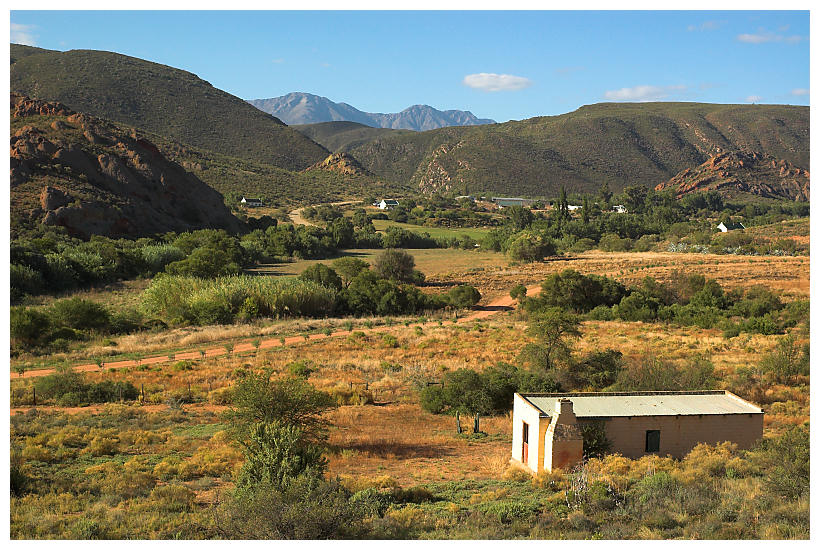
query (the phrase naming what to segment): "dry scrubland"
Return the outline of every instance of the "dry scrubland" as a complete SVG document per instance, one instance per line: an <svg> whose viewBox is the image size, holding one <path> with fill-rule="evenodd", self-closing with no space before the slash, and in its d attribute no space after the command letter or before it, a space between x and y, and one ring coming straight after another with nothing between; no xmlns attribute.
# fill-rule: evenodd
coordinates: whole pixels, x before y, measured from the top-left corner
<svg viewBox="0 0 820 550"><path fill-rule="evenodd" d="M269 368L281 376L295 372L294 362L313 385L334 395L343 405L330 413L329 471L353 491L370 487L422 487L436 497L427 503L399 506L386 513L400 536L444 537L695 538L807 538L808 498L747 514L745 504L768 494L763 482L752 474L752 462L740 460L731 449L701 450L683 463L655 457L633 462L615 457L590 462L586 475L612 487L638 487L648 472L671 472L676 483L709 478L714 495L696 497L720 503L720 512L709 512L704 520L686 499L654 520L627 527L594 527L595 508L572 504L574 481L558 475L533 482L509 469L510 417L481 418L482 434L456 434L454 417L428 414L419 408L417 387L457 368L483 369L500 361L512 362L527 340L524 320L517 311L508 311L457 326L448 320L425 327L406 326L399 320L384 332L367 332L374 320L360 320L348 335L219 357L115 370L101 369L87 374L88 381L128 381L145 392L145 404L59 407L47 403L34 412L25 404L34 381L12 375L12 441L18 451L11 454L32 477L48 474L54 479L52 495L31 494L11 500L11 537L190 537L219 536L210 507L230 487L243 458L227 436L220 414L227 406L229 389L241 372ZM609 276L631 284L648 275L661 279L676 269L710 276L729 288L763 285L795 298L809 296L809 258L752 257L647 253L612 254L592 252L566 259L509 268L486 253L487 265L476 265L472 251L414 251L418 264L439 264L446 253L452 259L438 270L425 268L430 282L443 284L470 283L481 289L484 303L507 292L515 283L535 284L550 273L568 268ZM618 348L628 358L651 353L682 364L696 355L710 356L722 387L732 390L731 379L737 368L752 365L776 346L779 337L747 334L725 339L720 330L615 321L585 321L577 351ZM281 321L260 330L252 325L174 331L138 341L132 337L119 338L118 349L197 346L203 342L270 334L298 334L338 325L333 321ZM765 436L772 437L809 421L809 380L802 376L789 385L773 384L752 398L766 410ZM537 513L520 508L528 497L561 519L541 519L538 528L523 527L521 522ZM78 495L73 478L88 491ZM472 419L463 417L462 426L472 428ZM478 513L484 519L468 528Z"/></svg>

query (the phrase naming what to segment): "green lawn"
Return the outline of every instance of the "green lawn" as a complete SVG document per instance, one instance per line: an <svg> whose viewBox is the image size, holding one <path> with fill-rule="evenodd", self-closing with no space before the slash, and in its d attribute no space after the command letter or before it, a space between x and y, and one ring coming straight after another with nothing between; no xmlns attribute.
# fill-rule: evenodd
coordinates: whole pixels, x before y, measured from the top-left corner
<svg viewBox="0 0 820 550"><path fill-rule="evenodd" d="M452 228L430 227L421 226L387 220L372 220L377 231L384 231L390 226L395 226L418 233L429 233L432 238L446 237L449 238L467 235L477 240L481 239L492 229L483 227L475 228Z"/></svg>

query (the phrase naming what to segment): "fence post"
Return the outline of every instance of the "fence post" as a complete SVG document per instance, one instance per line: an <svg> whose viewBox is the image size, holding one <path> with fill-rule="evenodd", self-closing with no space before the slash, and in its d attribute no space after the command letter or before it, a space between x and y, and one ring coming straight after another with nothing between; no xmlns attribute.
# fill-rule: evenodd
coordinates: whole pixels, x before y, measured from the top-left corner
<svg viewBox="0 0 820 550"><path fill-rule="evenodd" d="M145 402L145 396L144 387L144 383L142 383L141 386L141 403L144 404Z"/></svg>
<svg viewBox="0 0 820 550"><path fill-rule="evenodd" d="M474 433L480 433L480 426L479 415L480 414L476 413L474 421Z"/></svg>
<svg viewBox="0 0 820 550"><path fill-rule="evenodd" d="M462 433L462 429L460 421L460 415L458 411L457 411L456 415L457 429L457 433L460 434Z"/></svg>
<svg viewBox="0 0 820 550"><path fill-rule="evenodd" d="M32 387L33 401L33 406L37 407L36 406L36 388L34 387Z"/></svg>

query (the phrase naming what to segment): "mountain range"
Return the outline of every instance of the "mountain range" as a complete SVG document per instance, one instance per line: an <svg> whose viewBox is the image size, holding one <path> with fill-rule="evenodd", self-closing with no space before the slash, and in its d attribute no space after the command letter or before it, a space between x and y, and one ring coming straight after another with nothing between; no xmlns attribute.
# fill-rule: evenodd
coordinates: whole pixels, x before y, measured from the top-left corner
<svg viewBox="0 0 820 550"><path fill-rule="evenodd" d="M65 108L103 120L121 133L147 139L167 161L175 163L234 203L237 195L263 196L272 206L319 203L377 194L402 195L409 192L506 195L550 198L557 196L562 187L572 194L594 192L605 182L614 192L630 185L657 186L688 169L706 174L699 166L723 154L736 153L766 160L756 164L760 177L745 172L740 175L752 194L777 194L795 198L808 197L809 107L778 105L730 105L691 103L605 103L584 106L567 114L494 124L445 127L423 131L377 128L355 121L334 121L293 127L185 71L116 53L85 50L61 52L11 44L10 91L38 100L59 101ZM772 165L799 176L794 193L773 181ZM37 141L26 134L25 143ZM70 170L60 177L74 177Z"/></svg>
<svg viewBox="0 0 820 550"><path fill-rule="evenodd" d="M364 112L346 103L336 103L325 97L299 92L295 92L282 96L273 98L248 100L250 104L290 125L298 125L337 121L355 122L371 127L423 131L452 126L466 126L494 124L494 119L480 119L468 111L453 110L441 111L427 105L414 105L398 113L374 113Z"/></svg>

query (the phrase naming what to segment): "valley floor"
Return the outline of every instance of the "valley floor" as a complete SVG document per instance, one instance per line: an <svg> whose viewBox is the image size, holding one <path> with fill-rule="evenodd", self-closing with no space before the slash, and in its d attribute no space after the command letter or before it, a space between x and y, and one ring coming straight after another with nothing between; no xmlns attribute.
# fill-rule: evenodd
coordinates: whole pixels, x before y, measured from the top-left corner
<svg viewBox="0 0 820 550"><path fill-rule="evenodd" d="M419 263L431 262L427 280L437 285L474 284L484 295L479 310L461 319L360 319L352 330L341 328L341 321L282 321L268 337L253 325L180 332L165 340L147 341L142 362L98 366L74 357L90 381L129 381L142 390L141 402L73 407L27 401L38 372L11 375L11 456L27 477L30 491L11 499L11 538L220 538L211 507L230 490L243 456L226 435L228 427L221 415L228 405L227 392L241 372L269 368L277 375L288 375L295 361L306 361L312 370L307 380L346 403L327 415L331 423L328 471L353 491L369 488L415 487L423 497L419 502L392 506L385 514L391 530L383 536L418 538L808 538L808 497L777 498L768 484L763 455L716 448L682 461L607 459L589 464L588 479L605 483L615 492L573 501L578 492L571 476L532 480L509 468L511 419L505 415L481 418L480 434L457 434L454 417L429 414L419 407L418 388L446 372L464 368L480 371L501 361L512 362L528 340L525 323L507 292L520 282L536 290L546 274L569 268L635 283L648 274L661 280L675 270L705 274L729 288L763 285L783 292L786 300L809 296L809 259L805 257L758 257L652 253L586 253L567 259L510 267L488 255L483 265L471 251L413 251ZM699 355L710 357L722 386L756 402L766 410L764 438L771 439L809 422L809 378L804 376L788 385L773 384L750 396L732 385L739 368L753 365L776 346L780 337L746 334L726 339L719 330L624 321L585 321L576 349L579 353L615 347L628 358L650 353L678 363ZM649 511L639 503L652 501L650 482L670 500ZM232 353L212 343L232 329ZM114 348L139 350L139 342L123 336ZM176 348L173 360L157 350ZM472 418L462 419L462 426L472 428ZM666 471L671 480L656 478Z"/></svg>

